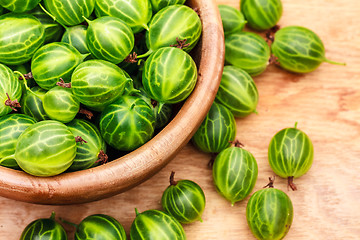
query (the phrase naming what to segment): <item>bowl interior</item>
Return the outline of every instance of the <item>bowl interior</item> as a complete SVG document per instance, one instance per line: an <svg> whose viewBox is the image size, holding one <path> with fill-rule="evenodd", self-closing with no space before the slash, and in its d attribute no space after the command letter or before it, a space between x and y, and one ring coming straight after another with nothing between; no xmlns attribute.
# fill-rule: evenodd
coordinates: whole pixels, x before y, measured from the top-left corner
<svg viewBox="0 0 360 240"><path fill-rule="evenodd" d="M93 168L76 172L64 173L57 176L44 178L32 176L20 171L0 167L0 196L26 202L42 204L71 204L88 202L109 197L127 190L143 182L155 174L167 164L180 150L183 146L187 144L205 117L214 99L220 83L224 60L224 39L221 21L217 6L214 1L206 0L191 0L186 3L199 13L203 27L202 37L195 49L193 56L198 66L199 75L197 84L193 92L185 102L171 122L151 140L141 147L109 163Z"/></svg>

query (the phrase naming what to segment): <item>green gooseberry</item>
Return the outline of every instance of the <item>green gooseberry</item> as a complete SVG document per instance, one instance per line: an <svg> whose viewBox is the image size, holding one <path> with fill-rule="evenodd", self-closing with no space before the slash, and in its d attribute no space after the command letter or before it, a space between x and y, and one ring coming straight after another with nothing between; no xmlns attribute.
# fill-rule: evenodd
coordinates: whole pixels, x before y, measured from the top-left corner
<svg viewBox="0 0 360 240"><path fill-rule="evenodd" d="M74 237L75 240L86 240L90 239L103 240L126 240L126 233L122 225L114 218L108 215L102 214L94 214L89 216L88 216L81 221L79 225L76 226L76 231Z"/></svg>
<svg viewBox="0 0 360 240"><path fill-rule="evenodd" d="M242 31L244 27L247 22L245 19L243 14L237 9L231 6L227 5L218 5L218 7L220 14L223 26L225 36L232 33Z"/></svg>
<svg viewBox="0 0 360 240"><path fill-rule="evenodd" d="M235 203L244 199L250 194L254 187L257 179L258 173L258 168L256 160L252 154L248 151L242 148L240 144L236 143L234 147L227 148L222 151L217 155L213 165L213 178L216 189L224 198L230 201L233 206Z"/></svg>
<svg viewBox="0 0 360 240"><path fill-rule="evenodd" d="M78 119L74 119L74 120L66 124L75 137L80 137L86 142L77 142L77 152L74 161L68 170L71 171L76 171L90 168L96 166L101 162L106 162L107 158L106 151L106 145L97 127L93 124L85 120Z"/></svg>
<svg viewBox="0 0 360 240"><path fill-rule="evenodd" d="M3 7L0 5L0 14L1 16L4 12L5 11Z"/></svg>
<svg viewBox="0 0 360 240"><path fill-rule="evenodd" d="M130 27L123 21L116 17L106 16L97 18L93 21L87 20L88 24L89 24L86 35L86 40L88 48L91 53L95 58L99 59L106 60L115 64L122 62L131 52L134 46L134 35Z"/></svg>
<svg viewBox="0 0 360 240"><path fill-rule="evenodd" d="M136 217L133 222L130 229L130 239L135 240L144 240L151 239L164 240L168 239L175 240L185 240L186 238L185 232L183 228L179 222L175 218L168 214L158 210L148 210L140 213L135 209L136 213Z"/></svg>
<svg viewBox="0 0 360 240"><path fill-rule="evenodd" d="M107 106L102 112L100 117L99 126L101 134L105 141L111 146L122 151L131 151L141 146L149 140L150 140L154 133L154 127L155 117L151 108L145 101L138 97L132 96L122 96L113 103Z"/></svg>
<svg viewBox="0 0 360 240"><path fill-rule="evenodd" d="M36 120L29 116L22 114L8 114L1 117L0 118L0 165L3 166L15 169L20 169L14 158L15 149L19 136L30 126L36 122Z"/></svg>
<svg viewBox="0 0 360 240"><path fill-rule="evenodd" d="M280 240L284 238L288 232L291 226L293 218L293 206L290 198L282 191L278 189L273 188L273 183L271 182L267 185L271 188L262 189L254 193L250 198L247 204L246 211L246 216L248 225L251 231L256 238L260 240Z"/></svg>
<svg viewBox="0 0 360 240"><path fill-rule="evenodd" d="M157 12L166 7L172 5L182 5L184 4L186 0L150 0L152 5L152 8L153 12Z"/></svg>
<svg viewBox="0 0 360 240"><path fill-rule="evenodd" d="M64 42L69 44L75 47L81 54L85 54L89 53L89 50L87 45L86 40L87 27L83 25L77 25L75 26L66 28L66 30L63 35L60 42Z"/></svg>
<svg viewBox="0 0 360 240"><path fill-rule="evenodd" d="M292 190L296 190L297 189L294 183L293 184L293 179L301 176L308 172L312 165L314 152L313 145L310 139L307 134L297 128L297 122L294 128L287 128L283 129L275 134L275 136L271 139L268 150L268 155L269 163L273 171L278 175L283 178L288 178L288 183Z"/></svg>
<svg viewBox="0 0 360 240"><path fill-rule="evenodd" d="M160 48L172 46L176 46L187 52L194 48L200 38L202 27L201 21L197 13L189 7L184 5L172 5L164 8L155 14L149 24L149 30L147 31L145 36L148 52L137 57L139 58L146 57Z"/></svg>
<svg viewBox="0 0 360 240"><path fill-rule="evenodd" d="M243 14L244 15L248 25L252 28L256 30L266 30L271 28L275 26L280 19L282 15L282 4L281 0L265 0L267 1L259 0L241 0L240 5L240 9Z"/></svg>
<svg viewBox="0 0 360 240"><path fill-rule="evenodd" d="M291 72L300 73L306 73L314 71L323 62L340 65L345 65L345 63L341 63L335 62L330 60L325 57L325 51L323 43L317 34L307 28L298 26L290 26L279 29L276 33L274 37L274 41L271 46L272 54L276 57L277 61L282 68Z"/></svg>
<svg viewBox="0 0 360 240"><path fill-rule="evenodd" d="M165 189L162 196L161 202L163 209L181 223L191 223L198 220L202 222L201 216L205 208L206 201L204 193L200 186L196 183L190 180L185 180L175 181L174 176L175 172L172 172L170 178L170 186Z"/></svg>
<svg viewBox="0 0 360 240"><path fill-rule="evenodd" d="M43 26L45 30L45 37L44 44L46 44L52 42L56 42L60 41L64 29L63 29L62 25L55 21L55 20L42 10L40 6L39 5L29 12L29 13L35 17L40 21Z"/></svg>
<svg viewBox="0 0 360 240"><path fill-rule="evenodd" d="M57 175L65 171L72 163L76 154L76 141L72 133L65 124L52 120L45 120L36 123L27 128L20 136L17 143L15 153L15 158L21 169L30 174L36 176L44 177Z"/></svg>
<svg viewBox="0 0 360 240"><path fill-rule="evenodd" d="M79 111L80 107L80 102L76 98L72 92L71 88L65 88L60 86L56 86L48 91L44 96L43 100L43 107L47 116L51 119L59 121L65 123L72 121L75 117Z"/></svg>
<svg viewBox="0 0 360 240"><path fill-rule="evenodd" d="M254 33L248 32L237 32L227 36L225 39L225 59L226 63L240 68L244 70L252 76L256 76L262 73L266 68L268 64L270 56L270 48L265 40L260 36Z"/></svg>
<svg viewBox="0 0 360 240"><path fill-rule="evenodd" d="M95 13L97 17L106 16L110 16L119 18L122 20L132 29L133 33L138 33L145 29L148 30L148 23L151 19L152 15L152 8L150 0L103 0L101 1L96 1L95 8Z"/></svg>
<svg viewBox="0 0 360 240"><path fill-rule="evenodd" d="M67 43L61 42L54 42L45 45L38 50L34 55L31 62L31 66L32 74L36 82L40 87L44 89L49 90L55 86L57 82L59 82L60 78L66 82L70 82L71 75L75 68L85 59L87 55L83 55L74 47Z"/></svg>
<svg viewBox="0 0 360 240"><path fill-rule="evenodd" d="M33 56L36 51L43 45L45 38L45 30L43 26L39 20L33 16L29 14L21 13L12 13L12 12L0 16L0 62L7 65L17 65L22 64L30 60Z"/></svg>
<svg viewBox="0 0 360 240"><path fill-rule="evenodd" d="M43 0L45 7L49 11L56 21L63 25L70 26L78 25L84 21L84 17L87 18L90 16L94 9L95 4L95 0Z"/></svg>
<svg viewBox="0 0 360 240"><path fill-rule="evenodd" d="M46 114L44 109L43 106L43 99L47 91L37 86L35 86L25 93L22 97L20 102L21 108L21 112L27 115L32 117L38 121L46 120L50 119Z"/></svg>
<svg viewBox="0 0 360 240"><path fill-rule="evenodd" d="M161 104L167 103L172 104L178 103L186 99L192 93L197 81L197 68L195 63L189 54L177 48L171 47L165 47L153 52L147 60L146 60L142 76L142 82L144 89L149 96Z"/></svg>
<svg viewBox="0 0 360 240"><path fill-rule="evenodd" d="M27 11L31 10L37 6L41 0L0 0L0 5L5 8L12 12L16 12L18 13Z"/></svg>
<svg viewBox="0 0 360 240"><path fill-rule="evenodd" d="M65 229L55 220L55 213L52 213L51 217L49 218L43 218L35 220L26 226L21 235L20 240L66 240L68 239L66 233Z"/></svg>
<svg viewBox="0 0 360 240"><path fill-rule="evenodd" d="M16 109L13 107L18 107L18 103L17 105L16 102L20 101L22 94L22 86L20 82L17 78L16 76L10 68L0 63L0 100L2 104L0 104L0 117L5 115L9 113L14 109Z"/></svg>
<svg viewBox="0 0 360 240"><path fill-rule="evenodd" d="M192 138L192 141L201 151L211 153L218 153L230 146L232 141L234 141L236 133L236 123L233 113L224 106L218 103L214 102L211 107L206 117Z"/></svg>
<svg viewBox="0 0 360 240"><path fill-rule="evenodd" d="M98 111L102 111L105 107L113 102L123 94L125 85L129 80L128 75L120 68L114 64L103 60L89 60L80 64L74 71L71 78L71 88L76 98L83 104L91 109Z"/></svg>
<svg viewBox="0 0 360 240"><path fill-rule="evenodd" d="M220 103L229 109L233 113L235 117L243 117L247 116L252 113L256 113L256 109L258 102L259 97L257 88L255 83L251 76L246 72L240 68L233 66L229 65L224 67L220 85L216 97L216 101Z"/></svg>

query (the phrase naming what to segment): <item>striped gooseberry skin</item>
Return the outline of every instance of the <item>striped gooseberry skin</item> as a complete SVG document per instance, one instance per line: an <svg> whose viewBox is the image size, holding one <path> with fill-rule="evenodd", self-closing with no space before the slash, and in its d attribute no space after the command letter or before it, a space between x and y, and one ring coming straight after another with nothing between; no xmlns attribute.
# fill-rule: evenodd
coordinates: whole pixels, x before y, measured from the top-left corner
<svg viewBox="0 0 360 240"><path fill-rule="evenodd" d="M82 62L86 55L82 55L78 52L76 48L67 43L59 42L53 42L45 45L38 50L34 55L31 62L31 68L33 76L37 84L42 88L48 90L56 86L56 84L61 77L65 82L70 82L71 75L75 68Z"/></svg>
<svg viewBox="0 0 360 240"><path fill-rule="evenodd" d="M159 129L165 126L169 121L173 112L170 104L162 104L161 107L160 106L160 104L152 99L148 95L143 88L139 88L139 93L138 91L135 95L140 97L142 99L152 108L155 118L155 123L154 127L155 129ZM160 108L160 112L159 109L159 107Z"/></svg>
<svg viewBox="0 0 360 240"><path fill-rule="evenodd" d="M236 124L234 116L226 107L218 103L214 102L211 107L205 119L199 128L193 136L192 141L201 151L205 152L214 153L218 153L227 148L231 145L230 141L231 142L235 139L236 131Z"/></svg>
<svg viewBox="0 0 360 240"><path fill-rule="evenodd" d="M235 117L243 117L247 116L252 113L256 112L256 109L258 102L259 97L257 88L255 83L251 76L246 72L240 68L233 66L229 65L224 67L221 81L216 97L216 101L217 101L229 109L233 113Z"/></svg>
<svg viewBox="0 0 360 240"><path fill-rule="evenodd" d="M231 6L227 5L218 5L218 7L221 17L225 36L226 35L236 32L242 31L244 27L247 22L244 17L242 13L237 9Z"/></svg>
<svg viewBox="0 0 360 240"><path fill-rule="evenodd" d="M41 0L0 0L0 5L5 8L12 12L16 12L18 13L27 11L31 10L36 7Z"/></svg>
<svg viewBox="0 0 360 240"><path fill-rule="evenodd" d="M98 165L97 160L99 159L98 156L101 150L105 153L106 151L106 145L97 127L92 123L85 120L79 119L75 119L67 124L66 124L75 137L79 136L87 142L85 143L77 142L77 152L74 161L68 170L71 171L76 171L90 168Z"/></svg>
<svg viewBox="0 0 360 240"><path fill-rule="evenodd" d="M69 44L75 47L81 54L85 54L89 53L89 50L87 45L86 40L87 27L83 25L79 25L67 28L63 35L60 42L64 42Z"/></svg>
<svg viewBox="0 0 360 240"><path fill-rule="evenodd" d="M91 53L95 58L109 61L115 64L122 62L130 53L134 46L134 35L130 27L124 22L118 18L109 16L104 16L91 21L88 20L89 25L87 30L86 39L87 44L88 48Z"/></svg>
<svg viewBox="0 0 360 240"><path fill-rule="evenodd" d="M16 145L15 158L19 166L26 172L32 175L43 177L52 176L62 173L72 164L76 154L76 142L72 133L65 124L52 120L45 120L36 123L27 128L20 136Z"/></svg>
<svg viewBox="0 0 360 240"><path fill-rule="evenodd" d="M240 9L243 14L244 15L248 25L252 28L256 30L264 30L269 29L275 26L280 19L282 15L282 4L281 0L269 0L265 1L261 0L241 0Z"/></svg>
<svg viewBox="0 0 360 240"><path fill-rule="evenodd" d="M264 240L278 240L283 239L288 232L292 223L293 217L293 206L290 198L282 191L277 189L271 188L266 188L268 189L263 189L256 192L251 196L248 202L246 210L246 216L248 224L252 232L257 239Z"/></svg>
<svg viewBox="0 0 360 240"><path fill-rule="evenodd" d="M85 217L76 228L76 231L74 237L75 240L86 240L90 239L105 240L126 240L126 233L122 225L114 218L108 215L102 214L95 214Z"/></svg>
<svg viewBox="0 0 360 240"><path fill-rule="evenodd" d="M45 30L45 37L44 44L52 42L55 42L60 41L61 37L63 33L63 28L60 24L55 21L40 8L40 6L37 6L32 10L28 13L35 17L40 21L43 26Z"/></svg>
<svg viewBox="0 0 360 240"><path fill-rule="evenodd" d="M137 33L145 29L149 30L148 29L148 23L151 19L152 15L152 8L150 0L104 0L100 1L96 1L95 8L95 13L97 17L106 16L110 16L119 18L122 20L132 29L133 33Z"/></svg>
<svg viewBox="0 0 360 240"><path fill-rule="evenodd" d="M105 141L111 146L122 151L131 151L139 147L148 141L153 137L155 117L152 110L145 101L137 97L131 96L122 96L113 103L107 106L101 113L99 124L100 131Z"/></svg>
<svg viewBox="0 0 360 240"><path fill-rule="evenodd" d="M95 4L95 0L43 0L46 9L57 19L55 20L64 25L71 26L79 24L85 21L83 17L87 18L90 16L94 9Z"/></svg>
<svg viewBox="0 0 360 240"><path fill-rule="evenodd" d="M38 121L46 120L50 119L46 114L44 109L43 106L43 98L46 92L47 91L37 86L36 86L32 88L31 89L31 93L30 91L26 91L26 93L22 96L20 104L21 106L21 112L33 118Z"/></svg>
<svg viewBox="0 0 360 240"><path fill-rule="evenodd" d="M80 64L73 73L71 79L71 88L75 96L81 103L94 110L101 111L108 105L115 101L119 97L121 96L124 91L125 85L129 79L126 73L120 68L114 64L103 60L89 60Z"/></svg>
<svg viewBox="0 0 360 240"><path fill-rule="evenodd" d="M153 12L157 12L162 9L168 6L173 5L180 5L184 4L186 0L150 0L151 2Z"/></svg>
<svg viewBox="0 0 360 240"><path fill-rule="evenodd" d="M283 178L288 178L290 187L292 187L292 178L297 178L305 174L311 168L313 161L313 153L314 155L313 145L309 137L302 131L296 128L296 126L293 128L287 128L283 129L276 133L274 137L271 139L268 150L268 155L269 163L273 171L278 175Z"/></svg>
<svg viewBox="0 0 360 240"><path fill-rule="evenodd" d="M36 122L36 120L27 115L21 114L7 114L7 115L0 117L0 137L1 135L0 142L0 165L3 166L15 169L20 169L16 162L13 155L15 152L17 141L19 137L23 132L27 128Z"/></svg>
<svg viewBox="0 0 360 240"><path fill-rule="evenodd" d="M75 97L72 92L71 88L65 88L57 86L48 91L44 96L43 101L43 107L47 116L51 119L59 121L65 123L72 121L75 117L79 111L80 107L80 103Z"/></svg>
<svg viewBox="0 0 360 240"><path fill-rule="evenodd" d="M283 69L293 72L298 73L306 73L314 71L322 62L326 62L334 64L341 64L328 60L325 56L325 51L323 43L317 34L310 30L304 27L298 26L289 26L279 29L275 34L274 39L275 39L271 46L272 53L277 59L277 61Z"/></svg>
<svg viewBox="0 0 360 240"><path fill-rule="evenodd" d="M21 235L20 240L66 240L68 239L66 233L65 229L62 226L62 225L55 221L55 217L53 213L50 218L43 218L35 220L26 226Z"/></svg>
<svg viewBox="0 0 360 240"><path fill-rule="evenodd" d="M190 45L182 49L187 52L188 52L195 46L199 39L202 31L202 26L201 21L199 17L195 11L189 7L184 5L172 5L162 9L154 15L149 25L149 29L146 33L146 44L149 50L149 54L163 47L168 47L177 44L177 39L182 40L186 39L186 43Z"/></svg>
<svg viewBox="0 0 360 240"><path fill-rule="evenodd" d="M10 107L5 104L5 102L8 98L7 94L8 94L11 100L15 100L16 98L19 102L22 95L22 86L20 82L16 77L16 76L10 68L0 63L0 103L1 101L0 108L0 117L12 111Z"/></svg>
<svg viewBox="0 0 360 240"><path fill-rule="evenodd" d="M204 193L200 186L196 183L190 180L186 180L174 181L173 178L174 172L173 172L170 179L170 185L163 193L161 201L161 205L166 212L172 216L181 223L191 223L198 220L202 222L201 216L205 208L206 201Z"/></svg>
<svg viewBox="0 0 360 240"><path fill-rule="evenodd" d="M225 40L225 61L229 64L240 68L244 70L252 76L256 76L262 73L267 67L270 56L270 48L264 39L260 36L254 33L248 32L239 32L228 35Z"/></svg>
<svg viewBox="0 0 360 240"><path fill-rule="evenodd" d="M36 51L43 45L45 38L45 31L43 26L38 19L33 16L29 14L21 13L8 13L0 16L0 62L9 65L17 65L22 64L30 60Z"/></svg>
<svg viewBox="0 0 360 240"><path fill-rule="evenodd" d="M137 213L137 215L132 224L130 230L130 240L146 240L151 239L164 240L168 239L175 240L185 240L186 238L185 232L183 228L179 222L173 217L168 214L158 210L148 210L141 213Z"/></svg>
<svg viewBox="0 0 360 240"><path fill-rule="evenodd" d="M256 160L252 154L248 151L236 146L225 149L218 154L214 162L213 169L213 178L216 189L219 193L233 205L237 202L242 200L250 194L254 187L257 179L258 173L258 168Z"/></svg>
<svg viewBox="0 0 360 240"><path fill-rule="evenodd" d="M177 48L171 47L164 47L152 53L145 63L144 70L142 76L142 81L144 89L149 96L160 103L164 103L173 104L178 103L186 99L190 95L194 88L197 80L197 68L195 63L189 54Z"/></svg>

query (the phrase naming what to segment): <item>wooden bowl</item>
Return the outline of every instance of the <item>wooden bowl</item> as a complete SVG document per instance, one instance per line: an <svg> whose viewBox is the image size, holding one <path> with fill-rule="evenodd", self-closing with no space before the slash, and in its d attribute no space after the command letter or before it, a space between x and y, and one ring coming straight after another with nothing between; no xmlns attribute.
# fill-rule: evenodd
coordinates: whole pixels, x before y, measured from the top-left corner
<svg viewBox="0 0 360 240"><path fill-rule="evenodd" d="M155 174L171 160L183 146L187 144L205 117L214 99L220 83L224 61L224 39L220 16L215 2L211 0L189 0L186 4L198 11L203 25L203 30L201 39L195 50L194 58L198 65L199 75L197 84L193 92L170 123L150 141L141 147L118 159L91 169L68 173L64 173L57 176L44 178L32 176L20 171L0 167L0 195L12 199L27 202L42 204L71 204L88 202L106 198L125 191L143 182Z"/></svg>

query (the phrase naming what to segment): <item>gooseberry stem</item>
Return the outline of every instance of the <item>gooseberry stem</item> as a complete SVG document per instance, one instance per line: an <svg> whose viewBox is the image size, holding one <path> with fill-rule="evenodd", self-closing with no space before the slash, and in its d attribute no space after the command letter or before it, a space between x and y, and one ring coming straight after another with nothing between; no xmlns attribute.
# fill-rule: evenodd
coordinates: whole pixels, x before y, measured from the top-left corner
<svg viewBox="0 0 360 240"><path fill-rule="evenodd" d="M57 21L55 16L54 16L43 7L42 4L39 3L40 8L50 17L56 22L61 25L64 29L68 29L68 27L61 23Z"/></svg>
<svg viewBox="0 0 360 240"><path fill-rule="evenodd" d="M50 218L51 220L55 220L55 214L54 210L51 214Z"/></svg>
<svg viewBox="0 0 360 240"><path fill-rule="evenodd" d="M177 185L177 183L174 179L175 172L173 171L172 170L170 177L170 185L173 186Z"/></svg>
<svg viewBox="0 0 360 240"><path fill-rule="evenodd" d="M297 188L293 181L294 177L292 176L290 177L288 177L288 186L294 191L298 190L297 189Z"/></svg>
<svg viewBox="0 0 360 240"><path fill-rule="evenodd" d="M22 73L18 71L14 71L14 74L19 74L22 79L24 82L24 83L26 90L33 94L40 99L42 99L42 96L41 96L34 92L28 87L27 83L27 79ZM30 73L27 74L30 76ZM32 77L32 74L31 75Z"/></svg>
<svg viewBox="0 0 360 240"><path fill-rule="evenodd" d="M338 62L333 61L325 58L324 61L325 62L336 65L339 65L346 66L346 63Z"/></svg>
<svg viewBox="0 0 360 240"><path fill-rule="evenodd" d="M68 221L64 219L60 218L60 221L64 223L72 226L76 228L78 227L78 225L74 223Z"/></svg>
<svg viewBox="0 0 360 240"><path fill-rule="evenodd" d="M137 208L135 208L136 217L137 216L140 214Z"/></svg>

